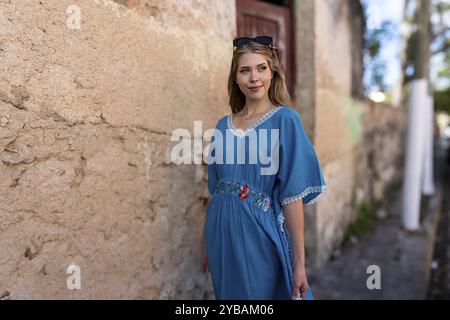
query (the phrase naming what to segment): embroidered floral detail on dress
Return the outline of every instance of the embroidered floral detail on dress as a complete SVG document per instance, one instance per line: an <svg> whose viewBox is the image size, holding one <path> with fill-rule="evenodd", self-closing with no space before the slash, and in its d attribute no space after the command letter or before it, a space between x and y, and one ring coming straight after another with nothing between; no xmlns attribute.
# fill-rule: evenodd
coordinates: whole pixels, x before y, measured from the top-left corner
<svg viewBox="0 0 450 320"><path fill-rule="evenodd" d="M243 200L247 198L248 196L248 190L249 192L248 184L244 184L244 185L240 187L240 189L239 196L241 200Z"/></svg>
<svg viewBox="0 0 450 320"><path fill-rule="evenodd" d="M252 186L243 181L232 179L223 179L218 182L217 187L214 194L218 194L229 193L237 195L241 200L248 202L261 208L266 212L271 208L272 204L270 197L263 192Z"/></svg>

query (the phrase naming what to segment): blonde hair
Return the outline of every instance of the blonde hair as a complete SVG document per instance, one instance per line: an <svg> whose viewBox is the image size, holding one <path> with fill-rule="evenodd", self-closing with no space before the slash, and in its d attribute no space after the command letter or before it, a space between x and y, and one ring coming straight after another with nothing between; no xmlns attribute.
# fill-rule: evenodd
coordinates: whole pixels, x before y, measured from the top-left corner
<svg viewBox="0 0 450 320"><path fill-rule="evenodd" d="M237 113L243 109L245 105L246 99L235 80L236 78L240 58L247 53L255 53L263 55L267 60L269 67L273 71L273 76L268 94L271 102L274 106L282 105L286 106L291 105L292 101L286 87L284 69L275 51L277 49L272 49L267 45L262 45L252 41L249 44L236 48L233 54L228 81L229 104L233 113Z"/></svg>

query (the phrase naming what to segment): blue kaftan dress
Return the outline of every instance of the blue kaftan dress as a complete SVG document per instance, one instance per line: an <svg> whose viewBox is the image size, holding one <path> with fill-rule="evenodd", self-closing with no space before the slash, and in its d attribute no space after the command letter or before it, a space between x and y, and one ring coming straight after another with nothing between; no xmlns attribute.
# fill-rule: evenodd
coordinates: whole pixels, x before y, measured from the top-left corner
<svg viewBox="0 0 450 320"><path fill-rule="evenodd" d="M315 150L304 130L299 113L290 107L279 106L267 113L244 132L235 128L229 115L221 118L218 122L212 136L208 161L208 188L211 199L207 209L204 230L207 257L216 299L262 299L267 300L290 299L293 288L293 275L290 237L284 219L283 205L293 201L303 201L304 206L313 203L321 193L326 192L326 185ZM310 288L305 299L315 299Z"/></svg>

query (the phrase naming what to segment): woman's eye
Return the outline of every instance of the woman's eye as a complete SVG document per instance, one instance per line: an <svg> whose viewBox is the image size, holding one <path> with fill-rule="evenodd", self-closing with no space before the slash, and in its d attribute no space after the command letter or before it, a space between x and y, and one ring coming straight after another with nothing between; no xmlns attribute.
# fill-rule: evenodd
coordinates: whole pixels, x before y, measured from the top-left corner
<svg viewBox="0 0 450 320"><path fill-rule="evenodd" d="M267 67L265 66L261 67L260 66L259 70L263 70L263 71L267 69ZM243 69L245 70L241 70L240 73L243 73L248 71L248 69Z"/></svg>

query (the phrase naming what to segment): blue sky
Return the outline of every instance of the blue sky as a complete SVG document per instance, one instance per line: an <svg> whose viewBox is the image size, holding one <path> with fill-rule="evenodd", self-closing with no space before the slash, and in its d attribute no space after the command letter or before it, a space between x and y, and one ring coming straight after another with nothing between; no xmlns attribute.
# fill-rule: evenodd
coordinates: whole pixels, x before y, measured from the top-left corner
<svg viewBox="0 0 450 320"><path fill-rule="evenodd" d="M381 52L381 56L383 60L387 62L385 81L386 85L391 88L398 81L400 74L400 27L403 17L403 12L404 0L362 0L368 9L366 13L368 20L368 27L372 26L376 27L377 23L380 23L385 20L389 20L395 23L398 27L398 32L391 40L384 43ZM432 81L435 82L435 75L443 60L443 55L433 57L431 61L431 67ZM438 87L436 88L448 86L447 83L442 82L434 84Z"/></svg>
<svg viewBox="0 0 450 320"><path fill-rule="evenodd" d="M365 0L367 10L366 15L368 19L368 27L375 27L383 21L386 20L390 20L399 26L398 31L402 20L404 0ZM387 65L385 78L385 82L388 87L391 87L398 81L400 73L400 43L399 41L400 33L396 34L392 40L384 43L381 52L382 59L387 62Z"/></svg>

